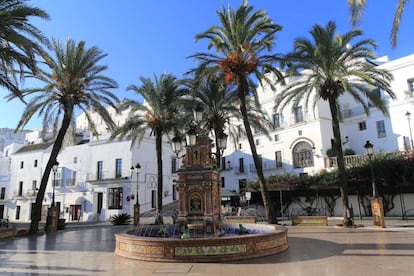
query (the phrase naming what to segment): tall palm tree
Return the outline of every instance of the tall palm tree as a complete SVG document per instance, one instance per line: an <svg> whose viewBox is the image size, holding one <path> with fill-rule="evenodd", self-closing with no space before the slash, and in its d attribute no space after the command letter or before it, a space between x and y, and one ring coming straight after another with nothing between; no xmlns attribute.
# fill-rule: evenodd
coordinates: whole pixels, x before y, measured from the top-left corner
<svg viewBox="0 0 414 276"><path fill-rule="evenodd" d="M184 102L185 106L190 110L196 106L203 108L204 117L201 128L210 131L214 134L215 144L218 145L218 139L222 134L226 127L230 130L231 126L229 123L232 118L240 117L239 109L237 107L237 95L235 90L225 85L223 74L210 73L204 74L202 76L190 81L187 84L193 92L194 99ZM217 146L215 154L217 168L221 168L221 152ZM235 133L234 131L230 131L231 133Z"/></svg>
<svg viewBox="0 0 414 276"><path fill-rule="evenodd" d="M0 85L8 90L17 96L22 100L22 97L18 87L18 76L23 77L26 69L33 73L36 69L36 63L35 56L43 52L42 45L50 46L47 38L43 36L41 31L29 22L29 18L34 18L49 19L49 15L44 10L26 5L26 0L0 0Z"/></svg>
<svg viewBox="0 0 414 276"><path fill-rule="evenodd" d="M189 82L190 88L195 99L188 101L186 105L190 109L196 106L203 107L204 117L201 128L206 129L213 132L215 139L215 144L218 145L218 139L225 129L226 129L234 144L237 144L241 135L245 135L245 132L240 133L240 129L235 126L232 122L235 120L242 120L238 103L237 89L233 86L225 84L224 78L224 74L215 72L198 72L202 75ZM247 98L248 114L250 124L255 128L268 135L268 122L264 120L257 120L258 116L262 118L262 112L259 102L250 101L250 98ZM221 167L221 151L216 147L215 155L217 168ZM251 89L255 89L254 85Z"/></svg>
<svg viewBox="0 0 414 276"><path fill-rule="evenodd" d="M136 142L140 143L149 128L151 135L155 135L155 144L157 160L157 187L156 224L163 224L162 210L163 186L163 171L162 148L162 139L164 135L168 135L178 128L183 122L179 111L180 109L181 97L187 90L180 87L180 81L174 76L170 74L162 74L160 77L154 76L154 81L150 78L140 77L142 84L141 86L131 85L126 88L132 91L143 97L144 101L143 103L130 99L124 100L121 105L121 109L129 109L129 116L125 123L114 130L111 139L120 138L126 138L131 140L131 148Z"/></svg>
<svg viewBox="0 0 414 276"><path fill-rule="evenodd" d="M346 213L349 208L347 187L340 129L340 106L338 100L340 96L346 93L353 97L357 103L361 104L368 116L371 104L377 108L386 115L388 114L386 103L377 93L372 92L374 88L380 88L394 98L395 96L390 86L392 75L386 71L379 69L369 60L375 58L373 51L375 45L374 41L366 39L354 41L363 34L361 30L354 30L341 35L336 33L336 24L331 21L326 26L314 25L310 33L313 39L299 38L295 39L293 52L286 55L286 61L289 66L288 71L289 75L300 76L299 79L286 86L282 92L276 97L275 109L282 109L290 104L295 107L302 99L307 107L313 101L313 109L320 98L328 102L332 118L333 142L332 146L337 158L341 194L343 202L343 213L345 226L350 224ZM296 73L301 70L300 74Z"/></svg>
<svg viewBox="0 0 414 276"><path fill-rule="evenodd" d="M60 124L52 149L50 156L44 171L35 204L32 211L29 233L35 234L38 230L38 225L41 218L41 212L42 204L51 169L57 161L57 157L62 145L66 133L70 125L75 119L75 108L78 108L85 113L91 129L95 132L95 125L90 116L91 110L98 113L109 128L116 127L105 105L116 108L115 103L119 101L117 97L108 90L118 87L116 82L102 74L108 67L97 64L106 56L97 47L86 48L83 41L77 43L69 38L64 45L54 39L52 43L55 57L45 53L41 54L48 71L41 69L35 77L44 83L45 87L22 90L22 96L31 98L18 124L17 129L22 129L36 113L43 118L43 128L53 125L57 129ZM11 99L17 95L11 95Z"/></svg>
<svg viewBox="0 0 414 276"><path fill-rule="evenodd" d="M214 67L224 73L227 83L234 83L237 87L237 95L239 99L239 106L242 116L247 138L249 142L253 158L257 173L266 216L268 223L276 223L277 221L274 208L270 198L263 172L261 161L257 153L255 144L248 117L248 111L246 102L246 98L252 96L248 84L248 75L252 74L256 76L259 82L266 81L273 87L270 79L271 73L281 81L283 75L274 67L274 63L279 60L276 55L267 55L263 54L272 50L275 40L275 33L281 30L281 26L274 23L266 14L264 10L253 11L254 7L248 5L248 1L244 0L240 7L235 11L229 6L227 10L223 5L221 11L216 11L222 26L212 26L202 33L196 35L196 40L205 39L209 40L209 49L214 48L218 54L204 53L198 53L192 56L200 62L199 68L203 68Z"/></svg>
<svg viewBox="0 0 414 276"><path fill-rule="evenodd" d="M397 45L397 39L400 23L404 9L409 2L410 4L410 0L399 0L395 11L390 37L392 46L394 49ZM358 25L362 17L362 15L366 5L366 0L347 0L349 9L351 14L351 22L353 26Z"/></svg>

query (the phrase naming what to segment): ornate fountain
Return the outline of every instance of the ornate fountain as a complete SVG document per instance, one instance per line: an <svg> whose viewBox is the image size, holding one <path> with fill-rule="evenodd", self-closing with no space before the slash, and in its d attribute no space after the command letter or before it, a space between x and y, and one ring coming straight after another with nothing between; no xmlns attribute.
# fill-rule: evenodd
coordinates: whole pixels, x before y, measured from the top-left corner
<svg viewBox="0 0 414 276"><path fill-rule="evenodd" d="M128 258L151 261L176 262L216 262L254 258L276 254L288 249L287 234L287 228L277 225L247 223L235 220L231 223L224 223L221 216L220 174L211 152L212 144L211 139L206 135L194 135L187 138L187 147L182 166L178 173L177 188L179 197L178 204L178 214L176 223L167 225L140 225L135 229L125 233L115 235L116 243L115 254ZM181 149L181 141L176 140L173 149L177 154Z"/></svg>

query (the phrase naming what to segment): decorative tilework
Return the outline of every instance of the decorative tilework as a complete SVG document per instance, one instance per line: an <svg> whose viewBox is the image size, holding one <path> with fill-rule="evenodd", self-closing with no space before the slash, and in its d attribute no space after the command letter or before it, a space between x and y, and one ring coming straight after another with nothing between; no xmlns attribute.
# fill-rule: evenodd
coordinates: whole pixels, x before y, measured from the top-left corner
<svg viewBox="0 0 414 276"><path fill-rule="evenodd" d="M284 236L277 239L273 239L256 243L256 248L260 250L266 250L264 249L274 248L287 243L287 240L285 236Z"/></svg>
<svg viewBox="0 0 414 276"><path fill-rule="evenodd" d="M158 255L163 255L163 248L161 247L151 246L141 245L122 243L122 241L119 245L120 250L126 251L128 252L141 254Z"/></svg>
<svg viewBox="0 0 414 276"><path fill-rule="evenodd" d="M175 255L178 256L192 256L213 255L225 255L238 254L242 254L247 252L247 245L245 244L236 244L234 245L207 246L191 247L176 247L175 250Z"/></svg>

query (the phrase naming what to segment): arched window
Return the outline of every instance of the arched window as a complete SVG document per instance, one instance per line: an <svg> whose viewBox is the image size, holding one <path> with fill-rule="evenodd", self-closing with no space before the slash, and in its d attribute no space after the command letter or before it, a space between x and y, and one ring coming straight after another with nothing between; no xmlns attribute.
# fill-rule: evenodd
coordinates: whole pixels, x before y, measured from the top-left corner
<svg viewBox="0 0 414 276"><path fill-rule="evenodd" d="M293 149L293 164L295 168L301 168L314 166L314 159L312 147L309 143L305 142L298 142Z"/></svg>

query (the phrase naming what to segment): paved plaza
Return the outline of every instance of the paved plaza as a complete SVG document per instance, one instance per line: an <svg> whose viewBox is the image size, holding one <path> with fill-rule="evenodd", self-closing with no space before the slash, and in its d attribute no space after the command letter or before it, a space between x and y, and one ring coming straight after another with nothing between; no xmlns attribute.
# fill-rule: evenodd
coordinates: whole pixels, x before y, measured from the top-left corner
<svg viewBox="0 0 414 276"><path fill-rule="evenodd" d="M236 275L240 276L245 275L353 275L375 276L388 275L414 275L414 220L402 221L386 221L388 227L384 229L370 227L370 221L366 220L363 227L349 229L338 227L330 221L329 226L288 226L289 249L278 255L255 259L234 262L216 263L169 263L147 262L127 259L117 256L113 253L115 244L114 233L126 231L133 226L114 226L106 224L80 225L69 225L66 230L52 234L17 238L6 240L0 240L0 275L215 275Z"/></svg>

